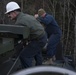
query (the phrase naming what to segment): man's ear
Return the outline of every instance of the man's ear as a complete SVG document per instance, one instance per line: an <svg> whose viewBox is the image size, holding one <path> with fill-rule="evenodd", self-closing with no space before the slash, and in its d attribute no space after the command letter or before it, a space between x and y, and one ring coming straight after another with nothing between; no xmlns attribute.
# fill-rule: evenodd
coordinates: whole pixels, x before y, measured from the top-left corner
<svg viewBox="0 0 76 75"><path fill-rule="evenodd" d="M17 16L17 12L15 11L12 12L13 16L17 17L15 16Z"/></svg>

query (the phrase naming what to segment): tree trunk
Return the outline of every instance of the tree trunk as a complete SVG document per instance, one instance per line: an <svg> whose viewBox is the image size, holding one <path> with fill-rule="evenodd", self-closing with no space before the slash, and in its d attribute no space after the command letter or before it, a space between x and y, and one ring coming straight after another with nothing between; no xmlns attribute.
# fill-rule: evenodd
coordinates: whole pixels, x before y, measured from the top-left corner
<svg viewBox="0 0 76 75"><path fill-rule="evenodd" d="M75 63L75 65L76 65L76 11L75 11L75 47L74 47L74 63ZM76 66L75 67L76 67Z"/></svg>
<svg viewBox="0 0 76 75"><path fill-rule="evenodd" d="M21 10L23 13L23 0L21 0Z"/></svg>

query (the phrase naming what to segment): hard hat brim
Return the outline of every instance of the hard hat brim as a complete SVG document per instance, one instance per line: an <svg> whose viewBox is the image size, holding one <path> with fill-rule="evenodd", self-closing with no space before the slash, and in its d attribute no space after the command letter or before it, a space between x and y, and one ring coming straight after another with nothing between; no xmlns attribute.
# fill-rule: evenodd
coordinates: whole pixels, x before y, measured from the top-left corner
<svg viewBox="0 0 76 75"><path fill-rule="evenodd" d="M11 11L6 11L5 14L7 14L18 9L20 9L20 7Z"/></svg>

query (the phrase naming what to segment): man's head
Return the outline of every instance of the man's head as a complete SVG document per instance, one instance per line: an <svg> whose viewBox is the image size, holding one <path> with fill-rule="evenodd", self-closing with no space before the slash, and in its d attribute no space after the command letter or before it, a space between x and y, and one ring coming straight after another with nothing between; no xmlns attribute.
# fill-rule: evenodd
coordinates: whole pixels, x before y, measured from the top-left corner
<svg viewBox="0 0 76 75"><path fill-rule="evenodd" d="M46 14L45 10L41 8L41 9L38 10L38 15L42 17Z"/></svg>
<svg viewBox="0 0 76 75"><path fill-rule="evenodd" d="M16 12L20 10L20 6L15 2L9 2L6 6L6 10L5 15L6 13L8 17L12 19L16 18L17 14L18 13Z"/></svg>

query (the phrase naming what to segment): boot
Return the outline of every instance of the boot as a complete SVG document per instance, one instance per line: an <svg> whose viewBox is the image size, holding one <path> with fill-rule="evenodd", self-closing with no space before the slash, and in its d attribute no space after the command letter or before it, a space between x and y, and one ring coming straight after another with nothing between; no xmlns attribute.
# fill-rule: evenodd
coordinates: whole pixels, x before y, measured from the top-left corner
<svg viewBox="0 0 76 75"><path fill-rule="evenodd" d="M52 58L53 61L57 61L56 60L55 54Z"/></svg>
<svg viewBox="0 0 76 75"><path fill-rule="evenodd" d="M47 59L45 62L42 63L45 65L51 65L55 63L53 62L52 58Z"/></svg>

